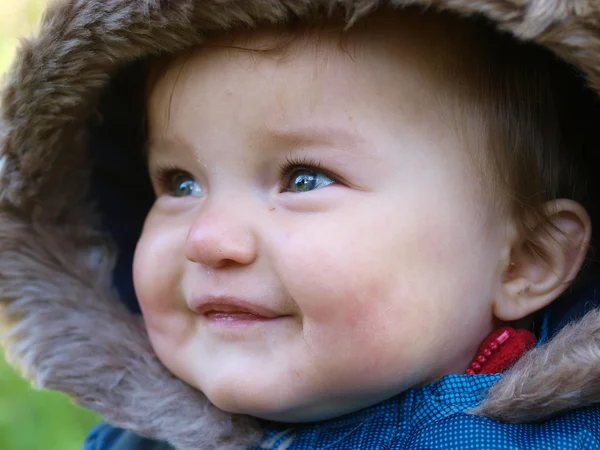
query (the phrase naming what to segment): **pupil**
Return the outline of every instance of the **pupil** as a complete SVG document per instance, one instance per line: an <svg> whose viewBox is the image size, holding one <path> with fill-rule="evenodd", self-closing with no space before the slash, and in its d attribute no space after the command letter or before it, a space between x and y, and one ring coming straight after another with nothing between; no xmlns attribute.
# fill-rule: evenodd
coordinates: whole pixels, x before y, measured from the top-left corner
<svg viewBox="0 0 600 450"><path fill-rule="evenodd" d="M194 194L195 180L188 175L182 174L178 174L174 179L174 193L178 196L186 196Z"/></svg>
<svg viewBox="0 0 600 450"><path fill-rule="evenodd" d="M313 189L315 185L315 175L309 172L306 172L297 176L294 183L297 189L301 191L304 191Z"/></svg>
<svg viewBox="0 0 600 450"><path fill-rule="evenodd" d="M182 182L180 185L180 192L185 194L191 192L190 181L189 180Z"/></svg>

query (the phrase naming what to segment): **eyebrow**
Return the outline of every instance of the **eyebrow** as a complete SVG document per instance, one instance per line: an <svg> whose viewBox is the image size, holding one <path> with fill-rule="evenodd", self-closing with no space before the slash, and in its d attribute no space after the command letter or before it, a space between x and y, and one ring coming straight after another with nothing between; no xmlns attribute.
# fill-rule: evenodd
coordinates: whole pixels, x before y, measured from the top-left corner
<svg viewBox="0 0 600 450"><path fill-rule="evenodd" d="M366 141L364 137L356 131L337 126L312 125L286 129L275 127L266 127L261 131L266 134L270 140L286 145L295 147L305 145L320 145L324 144L337 147L341 149L354 150L361 147ZM144 153L146 161L149 161L152 151L159 151L163 148L171 148L175 147L186 148L192 148L185 140L163 136L159 136L154 138L150 138L144 147Z"/></svg>
<svg viewBox="0 0 600 450"><path fill-rule="evenodd" d="M274 140L279 141L290 142L298 144L316 144L341 145L345 147L357 148L367 141L360 133L343 127L318 125L287 129L275 128L268 128L268 133Z"/></svg>
<svg viewBox="0 0 600 450"><path fill-rule="evenodd" d="M150 157L152 152L159 151L164 148L169 148L178 147L189 148L188 143L180 139L163 136L157 136L159 137L149 138L144 147L144 155L147 162Z"/></svg>

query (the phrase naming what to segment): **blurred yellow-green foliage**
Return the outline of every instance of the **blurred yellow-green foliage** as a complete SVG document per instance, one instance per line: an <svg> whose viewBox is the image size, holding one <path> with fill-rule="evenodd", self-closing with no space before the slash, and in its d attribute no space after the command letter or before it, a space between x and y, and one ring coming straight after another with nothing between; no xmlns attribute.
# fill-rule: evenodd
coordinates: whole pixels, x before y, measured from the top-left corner
<svg viewBox="0 0 600 450"><path fill-rule="evenodd" d="M37 391L30 387L29 383L23 380L5 363L0 350L0 450L80 450L86 435L92 426L100 420L96 415L72 405L68 399L59 393ZM18 37L29 34L39 19L46 0L0 0L0 74L7 69L14 55L15 48L18 44Z"/></svg>
<svg viewBox="0 0 600 450"><path fill-rule="evenodd" d="M14 54L14 50L18 43L18 37L26 35L31 32L35 25L38 21L47 0L0 0L0 72L4 72L8 66Z"/></svg>

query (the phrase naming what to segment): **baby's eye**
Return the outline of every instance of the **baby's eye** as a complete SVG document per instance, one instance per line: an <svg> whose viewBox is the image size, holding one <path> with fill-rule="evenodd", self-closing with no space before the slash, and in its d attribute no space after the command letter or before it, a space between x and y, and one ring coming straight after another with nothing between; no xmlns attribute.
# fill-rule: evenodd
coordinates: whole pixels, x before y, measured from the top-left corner
<svg viewBox="0 0 600 450"><path fill-rule="evenodd" d="M284 192L290 192L297 193L306 192L322 188L335 183L333 180L326 175L318 171L306 168L299 168L292 171L287 182L287 186L285 187Z"/></svg>
<svg viewBox="0 0 600 450"><path fill-rule="evenodd" d="M203 190L199 183L190 174L183 172L179 172L171 175L170 182L170 191L171 195L175 197L198 196L203 196Z"/></svg>

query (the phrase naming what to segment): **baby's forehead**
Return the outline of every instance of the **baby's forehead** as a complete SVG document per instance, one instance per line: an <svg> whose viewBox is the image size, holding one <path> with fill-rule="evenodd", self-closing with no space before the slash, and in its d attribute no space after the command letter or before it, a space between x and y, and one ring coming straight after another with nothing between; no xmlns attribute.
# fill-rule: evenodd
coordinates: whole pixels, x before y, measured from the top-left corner
<svg viewBox="0 0 600 450"><path fill-rule="evenodd" d="M345 140L366 143L357 147L356 153L381 162L391 155L377 153L383 142L409 146L412 141L424 146L426 142L445 142L461 149L465 137L455 132L455 121L461 121L459 108L463 95L453 81L464 76L463 69L467 67L469 51L460 45L473 33L454 18L441 15L419 13L412 10L375 15L359 22L346 30L341 22L328 21L314 27L264 27L211 37L202 45L171 61L161 74L149 102L150 142L170 142L178 145L147 146L150 159L159 157L171 147L186 155L194 153L199 159L215 161L240 149L249 154L262 154L264 159L282 149L353 148L332 136L331 129L360 137ZM478 127L464 127L470 134L480 134ZM429 153L422 151L421 156L424 160Z"/></svg>
<svg viewBox="0 0 600 450"><path fill-rule="evenodd" d="M473 57L475 28L451 15L418 11L410 8L402 11L381 11L360 20L351 26L347 26L342 20L329 19L307 25L281 26L259 26L253 29L239 29L208 36L204 43L174 58L168 57L154 65L153 78L157 79L167 72L179 72L190 59L199 57L211 60L210 64L224 65L235 59L236 63L257 64L265 60L296 66L309 63L317 67L322 67L346 60L354 62L356 67L377 72L394 71L394 63L413 66L415 70L423 71L424 80L430 75L439 82L448 76L447 66L452 66L452 74L468 70L467 61Z"/></svg>
<svg viewBox="0 0 600 450"><path fill-rule="evenodd" d="M463 141L464 136L455 137L454 123L461 120L464 95L455 87L469 85L462 80L469 58L462 44L472 31L454 18L408 10L373 15L344 30L343 22L329 21L310 27L262 27L209 37L205 43L177 57L155 65L148 103L149 143L166 138L171 142L184 141L208 148L234 147L240 144L225 134L212 132L234 121L240 125L235 134L252 136L265 147L277 136L296 136L295 130L312 137L315 123L321 128L346 130L361 136L361 129L389 131L409 136L415 133L452 135L450 139ZM148 156L157 155L152 145L147 145ZM468 134L478 134L472 126Z"/></svg>

